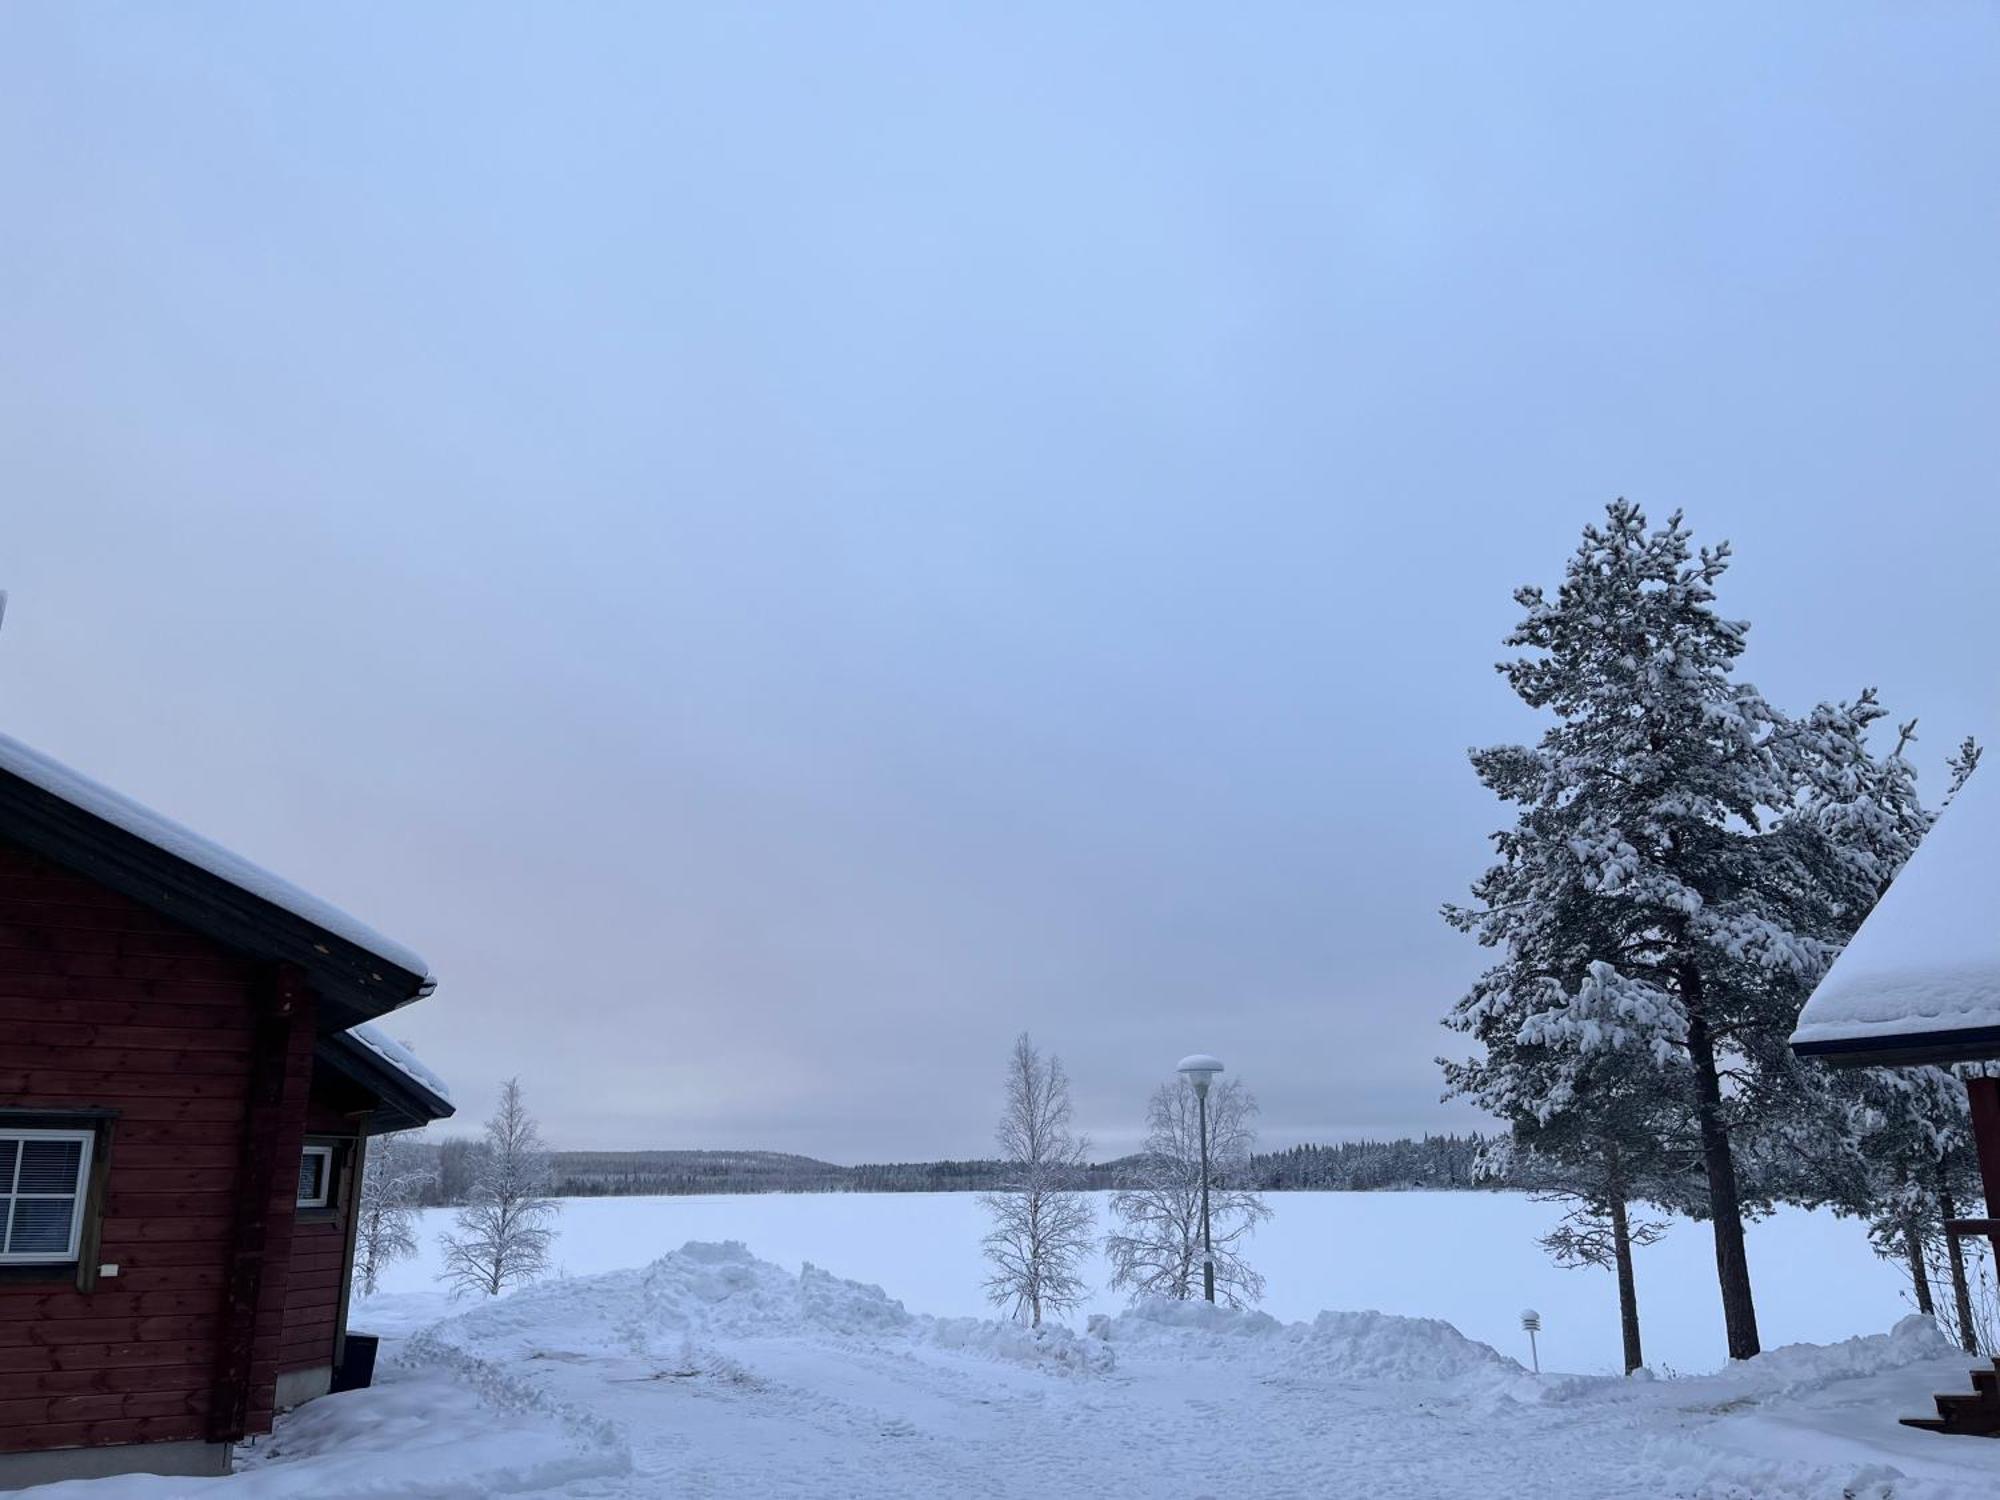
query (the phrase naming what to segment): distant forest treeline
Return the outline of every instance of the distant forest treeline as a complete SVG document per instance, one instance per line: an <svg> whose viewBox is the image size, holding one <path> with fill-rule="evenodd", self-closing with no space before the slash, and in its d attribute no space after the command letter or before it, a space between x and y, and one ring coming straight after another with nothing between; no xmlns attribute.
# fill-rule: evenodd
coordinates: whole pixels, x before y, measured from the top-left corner
<svg viewBox="0 0 2000 1500"><path fill-rule="evenodd" d="M551 1153L553 1191L561 1197L646 1196L781 1192L950 1192L991 1190L1002 1182L1005 1164L994 1160L950 1160L841 1166L798 1155L757 1151L664 1150L603 1152L559 1151ZM1380 1191L1519 1187L1529 1184L1475 1176L1475 1163L1483 1141L1478 1135L1430 1135L1419 1139L1361 1140L1332 1145L1303 1145L1251 1157L1246 1185L1262 1191L1319 1190ZM475 1138L413 1143L430 1177L420 1197L426 1207L464 1203L484 1143ZM1085 1182L1090 1189L1111 1190L1129 1184L1134 1157L1090 1165Z"/></svg>

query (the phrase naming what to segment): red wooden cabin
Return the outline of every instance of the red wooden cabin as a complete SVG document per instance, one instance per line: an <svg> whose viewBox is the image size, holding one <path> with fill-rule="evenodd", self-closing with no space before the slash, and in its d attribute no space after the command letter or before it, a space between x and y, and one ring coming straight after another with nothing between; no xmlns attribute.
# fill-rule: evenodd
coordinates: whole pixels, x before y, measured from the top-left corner
<svg viewBox="0 0 2000 1500"><path fill-rule="evenodd" d="M0 735L0 1490L56 1479L132 1471L184 1474L226 1473L233 1443L269 1429L275 1411L326 1391L342 1359L358 1178L368 1136L421 1125L452 1112L441 1084L364 1023L430 993L434 983L422 959L313 897L13 740Z"/></svg>
<svg viewBox="0 0 2000 1500"><path fill-rule="evenodd" d="M1791 1041L1795 1052L1838 1067L1985 1064L2000 1059L2000 784L2000 777L1991 770L1972 776L1810 998ZM1955 1220L1945 1227L1953 1236L1986 1238L2000 1256L2000 1078L1984 1067L1967 1078L1971 1120L1986 1203L1985 1218ZM1946 1432L2000 1435L2000 1359L1974 1372L1974 1393L1938 1395L1938 1416L1905 1419L1909 1424Z"/></svg>

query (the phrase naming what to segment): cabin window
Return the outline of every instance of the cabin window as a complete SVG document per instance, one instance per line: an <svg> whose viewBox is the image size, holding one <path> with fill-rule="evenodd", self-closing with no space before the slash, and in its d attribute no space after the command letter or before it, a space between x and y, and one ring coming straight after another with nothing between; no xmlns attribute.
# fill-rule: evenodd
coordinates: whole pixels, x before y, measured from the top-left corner
<svg viewBox="0 0 2000 1500"><path fill-rule="evenodd" d="M308 1145L304 1149L300 1167L297 1198L297 1206L301 1208L324 1208L329 1206L331 1200L334 1160L334 1147L322 1145Z"/></svg>
<svg viewBox="0 0 2000 1500"><path fill-rule="evenodd" d="M91 1131L0 1128L0 1264L63 1264L78 1260L95 1133Z"/></svg>

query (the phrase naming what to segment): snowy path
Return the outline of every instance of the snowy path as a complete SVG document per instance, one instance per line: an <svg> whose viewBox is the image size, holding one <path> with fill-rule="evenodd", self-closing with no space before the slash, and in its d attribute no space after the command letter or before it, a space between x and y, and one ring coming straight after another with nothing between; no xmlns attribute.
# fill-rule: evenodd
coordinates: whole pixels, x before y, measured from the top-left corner
<svg viewBox="0 0 2000 1500"><path fill-rule="evenodd" d="M1193 1377L1185 1364L1136 1362L1109 1376L1081 1380L1015 1376L997 1380L988 1360L944 1353L891 1356L831 1349L750 1358L772 1383L760 1390L683 1386L663 1402L619 1401L615 1413L633 1435L634 1472L616 1481L573 1486L566 1495L616 1497L678 1493L715 1496L1056 1495L1438 1496L1468 1494L1658 1495L1658 1479L1634 1474L1630 1454L1553 1422L1495 1445L1492 1420L1422 1390L1334 1385L1233 1369Z"/></svg>
<svg viewBox="0 0 2000 1500"><path fill-rule="evenodd" d="M1778 1350L1718 1375L1688 1380L1537 1377L1444 1323L1371 1313L1328 1313L1309 1324L1165 1303L1097 1323L1089 1336L1057 1329L1037 1337L1006 1323L914 1316L878 1290L810 1269L795 1276L732 1245L690 1245L644 1268L550 1283L443 1317L434 1297L377 1301L369 1315L399 1337L374 1389L321 1400L287 1419L242 1475L225 1481L121 1480L49 1488L35 1500L441 1500L508 1494L548 1500L652 1500L656 1497L1126 1497L1366 1497L1370 1500L1664 1500L1968 1500L2000 1494L2000 1442L1933 1437L1898 1427L1896 1415L1926 1408L1931 1389L1964 1389L1969 1361L1914 1318L1889 1335Z"/></svg>

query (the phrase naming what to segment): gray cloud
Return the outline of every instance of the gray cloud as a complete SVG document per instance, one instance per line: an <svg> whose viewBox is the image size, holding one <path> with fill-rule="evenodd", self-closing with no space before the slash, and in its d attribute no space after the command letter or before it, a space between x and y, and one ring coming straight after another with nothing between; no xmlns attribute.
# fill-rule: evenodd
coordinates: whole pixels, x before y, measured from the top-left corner
<svg viewBox="0 0 2000 1500"><path fill-rule="evenodd" d="M1995 438L1997 58L1989 15L1822 10L1264 12L1059 7L956 16L912 8L273 11L17 8L0 21L0 463L11 614L0 648L6 728L334 898L432 957L444 987L394 1026L454 1081L476 1120L501 1075L520 1071L555 1140L581 1145L767 1145L853 1160L982 1150L1008 1040L1024 1025L1069 1062L1088 1129L1128 1144L1148 1089L1187 1050L1214 1049L1258 1087L1273 1138L1466 1125L1437 1100L1438 1018L1480 962L1434 915L1476 872L1499 816L1463 767L1465 746L1533 731L1491 674L1518 581L1553 579L1583 520L1622 492L1739 546L1726 604L1757 622L1750 670L1783 703L1880 685L1894 710L1923 713L1931 764L1959 732L1991 723Z"/></svg>

